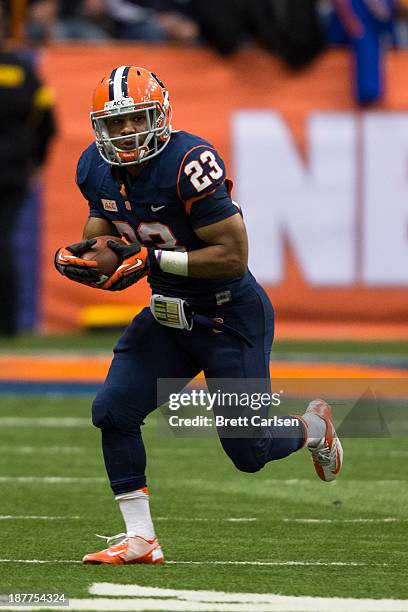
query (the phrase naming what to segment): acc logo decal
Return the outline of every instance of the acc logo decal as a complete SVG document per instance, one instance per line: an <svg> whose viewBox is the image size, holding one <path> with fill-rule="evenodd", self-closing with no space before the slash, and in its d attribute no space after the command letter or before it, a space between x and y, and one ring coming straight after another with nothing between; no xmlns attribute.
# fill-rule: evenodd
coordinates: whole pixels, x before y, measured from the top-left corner
<svg viewBox="0 0 408 612"><path fill-rule="evenodd" d="M118 212L118 209L117 204L115 200L104 199L102 198L101 200L103 207L106 211L114 212Z"/></svg>
<svg viewBox="0 0 408 612"><path fill-rule="evenodd" d="M133 98L129 97L127 98L123 98L111 101L105 102L104 109L105 110L112 110L116 108L134 106L134 102Z"/></svg>

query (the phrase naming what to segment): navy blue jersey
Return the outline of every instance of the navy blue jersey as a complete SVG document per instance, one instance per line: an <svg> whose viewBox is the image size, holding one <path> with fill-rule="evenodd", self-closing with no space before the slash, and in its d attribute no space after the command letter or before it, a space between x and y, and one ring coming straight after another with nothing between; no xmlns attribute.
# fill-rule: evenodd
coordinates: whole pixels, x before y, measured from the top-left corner
<svg viewBox="0 0 408 612"><path fill-rule="evenodd" d="M113 168L101 158L94 144L90 145L79 159L77 171L77 184L89 204L90 216L106 219L116 228L118 234L124 236L132 242L138 241L145 246L167 250L192 251L207 246L193 230L213 224L237 214L239 210L230 197L231 182L226 178L225 165L213 146L197 136L181 131L175 131L172 135L169 143L160 155L141 166L141 172L137 178L133 177L123 168ZM225 291L241 282L237 279L195 279L161 272L157 274L149 274L148 281L154 293L185 298L191 302L198 303L212 294Z"/></svg>

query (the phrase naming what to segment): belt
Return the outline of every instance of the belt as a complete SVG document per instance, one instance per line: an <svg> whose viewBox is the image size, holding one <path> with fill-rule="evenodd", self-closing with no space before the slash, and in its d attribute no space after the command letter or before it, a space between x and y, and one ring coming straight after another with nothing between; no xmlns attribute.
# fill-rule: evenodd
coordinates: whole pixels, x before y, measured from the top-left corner
<svg viewBox="0 0 408 612"><path fill-rule="evenodd" d="M194 322L210 329L215 329L229 334L239 339L252 349L254 345L246 336L236 329L222 322L215 320L208 316L194 312L186 301L180 298L166 296L153 294L150 300L150 309L155 320L160 324L169 327L191 331Z"/></svg>

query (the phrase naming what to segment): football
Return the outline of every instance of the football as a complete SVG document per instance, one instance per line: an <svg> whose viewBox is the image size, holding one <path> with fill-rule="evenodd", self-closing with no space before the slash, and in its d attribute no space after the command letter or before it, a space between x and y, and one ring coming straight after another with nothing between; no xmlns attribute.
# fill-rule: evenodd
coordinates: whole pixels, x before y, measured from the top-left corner
<svg viewBox="0 0 408 612"><path fill-rule="evenodd" d="M97 240L95 244L81 255L81 259L96 261L98 264L98 270L103 274L110 277L117 268L121 261L121 258L106 244L110 240L117 242L121 242L119 237L106 235L97 237Z"/></svg>

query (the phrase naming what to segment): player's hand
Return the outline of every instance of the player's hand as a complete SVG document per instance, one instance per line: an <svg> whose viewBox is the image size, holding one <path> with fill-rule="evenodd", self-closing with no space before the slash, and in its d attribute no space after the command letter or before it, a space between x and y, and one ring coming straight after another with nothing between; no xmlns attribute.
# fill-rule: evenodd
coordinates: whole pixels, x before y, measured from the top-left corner
<svg viewBox="0 0 408 612"><path fill-rule="evenodd" d="M100 288L112 291L120 291L136 283L148 273L149 251L154 249L148 249L137 244L123 244L109 240L106 245L117 253L121 258L122 262L118 267L111 277L102 284Z"/></svg>
<svg viewBox="0 0 408 612"><path fill-rule="evenodd" d="M54 259L54 264L57 270L63 275L74 281L94 287L98 287L101 280L101 274L96 270L98 262L94 261L81 259L81 254L87 251L96 243L96 239L90 239L65 247L59 249L56 253Z"/></svg>

